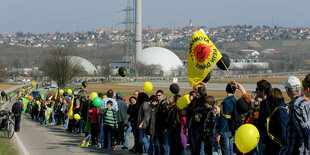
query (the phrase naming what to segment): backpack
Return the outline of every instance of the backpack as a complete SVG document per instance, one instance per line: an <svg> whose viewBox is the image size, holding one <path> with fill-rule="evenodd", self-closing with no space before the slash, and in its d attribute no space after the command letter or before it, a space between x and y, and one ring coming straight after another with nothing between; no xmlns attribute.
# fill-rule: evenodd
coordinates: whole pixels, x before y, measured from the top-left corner
<svg viewBox="0 0 310 155"><path fill-rule="evenodd" d="M19 102L15 102L12 107L12 111L14 114L18 114L22 112L21 111L19 104L18 106Z"/></svg>
<svg viewBox="0 0 310 155"><path fill-rule="evenodd" d="M234 104L233 106L233 110L232 112L231 117L232 118L228 119L228 125L229 129L232 133L232 135L234 135L239 127L242 125L242 119L240 115L238 113L236 109L236 104L233 99L229 98L228 99Z"/></svg>

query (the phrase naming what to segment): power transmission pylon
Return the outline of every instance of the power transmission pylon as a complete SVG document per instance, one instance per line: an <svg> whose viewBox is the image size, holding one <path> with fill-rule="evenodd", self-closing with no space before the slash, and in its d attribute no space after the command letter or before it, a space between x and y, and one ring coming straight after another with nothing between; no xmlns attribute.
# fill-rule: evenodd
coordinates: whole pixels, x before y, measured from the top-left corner
<svg viewBox="0 0 310 155"><path fill-rule="evenodd" d="M127 70L130 75L134 75L136 73L135 66L135 52L134 47L135 49L134 42L134 38L135 34L134 25L135 24L134 19L134 10L133 6L130 5L135 3L131 3L131 0L128 0L126 9L122 10L126 12L126 18L124 22L121 23L124 24L125 24L125 35L126 39L124 48L123 61L124 63L125 61L126 66L125 66Z"/></svg>

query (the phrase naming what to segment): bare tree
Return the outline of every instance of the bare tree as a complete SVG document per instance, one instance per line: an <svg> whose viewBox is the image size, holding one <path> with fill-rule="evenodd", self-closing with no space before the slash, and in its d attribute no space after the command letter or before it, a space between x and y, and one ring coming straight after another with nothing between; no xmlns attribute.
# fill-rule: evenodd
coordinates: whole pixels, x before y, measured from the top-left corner
<svg viewBox="0 0 310 155"><path fill-rule="evenodd" d="M149 65L148 65L141 63L137 63L136 65L136 69L139 76L161 76L163 72L162 70L162 66L158 65L153 65L155 64Z"/></svg>
<svg viewBox="0 0 310 155"><path fill-rule="evenodd" d="M109 82L109 75L110 77L112 73L112 69L108 62L107 61L104 65L103 67L102 65L102 69L101 72L104 77L106 77L106 80L107 78Z"/></svg>
<svg viewBox="0 0 310 155"><path fill-rule="evenodd" d="M83 68L80 64L80 61L72 58L70 57L73 53L75 51L71 48L56 48L52 50L51 50L47 56L44 59L40 68L45 74L45 75L49 77L53 80L57 82L59 88L64 88L69 81L83 72Z"/></svg>
<svg viewBox="0 0 310 155"><path fill-rule="evenodd" d="M2 59L0 59L0 81L3 81L3 79L6 75L5 67L3 63Z"/></svg>
<svg viewBox="0 0 310 155"><path fill-rule="evenodd" d="M20 69L22 66L20 59L17 57L13 60L12 65L16 70L16 72L15 76L19 76L20 74Z"/></svg>

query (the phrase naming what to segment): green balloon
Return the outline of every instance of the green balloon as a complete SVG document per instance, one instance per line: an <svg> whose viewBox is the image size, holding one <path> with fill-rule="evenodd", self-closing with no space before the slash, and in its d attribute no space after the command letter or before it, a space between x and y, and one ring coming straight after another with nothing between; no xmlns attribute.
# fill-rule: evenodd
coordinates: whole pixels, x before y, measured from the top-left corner
<svg viewBox="0 0 310 155"><path fill-rule="evenodd" d="M44 94L42 94L40 95L42 99L44 98Z"/></svg>
<svg viewBox="0 0 310 155"><path fill-rule="evenodd" d="M93 99L93 103L96 107L100 108L98 107L102 107L103 103L102 99L98 97L97 97Z"/></svg>

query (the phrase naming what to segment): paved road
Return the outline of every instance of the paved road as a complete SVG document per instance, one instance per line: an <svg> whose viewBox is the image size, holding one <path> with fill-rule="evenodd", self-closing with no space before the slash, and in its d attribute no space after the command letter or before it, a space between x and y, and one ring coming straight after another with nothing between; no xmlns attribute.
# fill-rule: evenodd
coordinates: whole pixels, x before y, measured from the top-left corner
<svg viewBox="0 0 310 155"><path fill-rule="evenodd" d="M227 84L211 84L207 83L206 86L207 90L225 90ZM172 82L152 82L153 86L156 87L169 87ZM256 88L256 84L243 84L244 88L248 91L254 91ZM137 86L143 86L144 82L130 82L126 83L121 83L120 85ZM179 87L182 88L192 89L192 87L190 87L189 83L178 83ZM271 86L275 87L273 88L278 88L282 91L286 91L285 90L284 86L279 84L276 84Z"/></svg>
<svg viewBox="0 0 310 155"><path fill-rule="evenodd" d="M103 150L99 150L87 148L82 148L74 147L83 140L83 134L78 134L66 132L64 127L58 127L54 125L50 125L47 127L40 127L39 121L35 120L32 120L30 114L26 114L22 115L21 128L20 132L16 133L23 144L25 148L30 155L62 155L74 154L78 155L91 154L130 154L130 151L124 151L120 149L123 146L117 146L115 151L105 149ZM133 147L134 140L132 134L130 137L130 143L129 148ZM11 109L13 102L5 105L8 107ZM20 154L24 154L20 148ZM11 100L15 102L15 98ZM16 137L15 140L16 142Z"/></svg>

